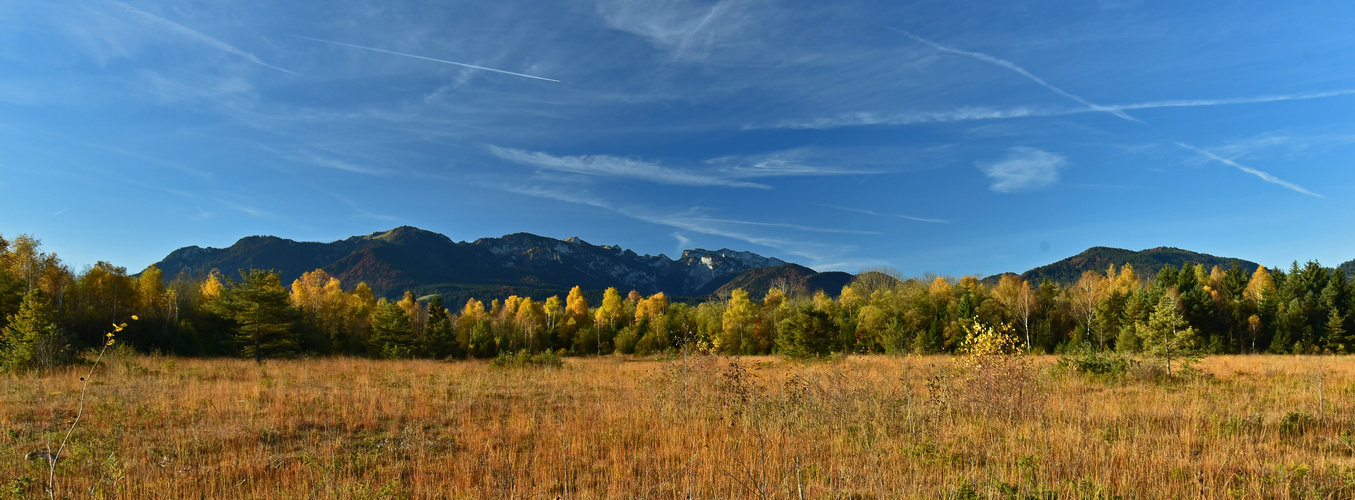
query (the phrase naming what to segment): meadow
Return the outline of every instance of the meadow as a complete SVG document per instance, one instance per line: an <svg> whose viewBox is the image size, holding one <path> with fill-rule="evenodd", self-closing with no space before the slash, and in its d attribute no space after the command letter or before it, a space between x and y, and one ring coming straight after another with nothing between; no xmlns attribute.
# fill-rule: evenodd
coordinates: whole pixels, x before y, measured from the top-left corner
<svg viewBox="0 0 1355 500"><path fill-rule="evenodd" d="M1308 498L1355 498L1355 365L1348 358L1325 356L1216 356L1202 360L1195 375L1169 379L1142 369L1117 378L1097 378L1056 370L1054 357L1028 358L1015 365L975 366L948 356L852 356L813 361L719 356L566 358L562 367L494 367L487 361L399 361L341 358L254 361L116 354L95 370L83 414L52 477L56 498ZM0 403L0 497L47 498L48 462L26 455L58 446L76 414L86 364L43 373L5 374Z"/></svg>

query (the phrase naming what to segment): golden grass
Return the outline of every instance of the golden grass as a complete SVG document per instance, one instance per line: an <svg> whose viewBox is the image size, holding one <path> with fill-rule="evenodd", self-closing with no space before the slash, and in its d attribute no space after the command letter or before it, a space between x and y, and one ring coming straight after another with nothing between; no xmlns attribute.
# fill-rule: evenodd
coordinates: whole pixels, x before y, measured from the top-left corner
<svg viewBox="0 0 1355 500"><path fill-rule="evenodd" d="M245 360L121 356L96 373L86 412L56 473L58 497L133 498L1000 498L1216 498L1355 497L1355 360L1330 357L1225 356L1208 358L1199 366L1207 376L1180 382L1100 382L1049 374L1050 358L1040 359L1023 397L990 394L1011 384L978 386L947 357L857 357L805 364L771 358L697 357L658 361L613 357L567 359L565 369L496 369L483 362L382 361L341 358L268 362L264 367ZM46 463L23 457L61 439L76 406L82 369L43 375L6 376L0 402L0 497L44 497Z"/></svg>

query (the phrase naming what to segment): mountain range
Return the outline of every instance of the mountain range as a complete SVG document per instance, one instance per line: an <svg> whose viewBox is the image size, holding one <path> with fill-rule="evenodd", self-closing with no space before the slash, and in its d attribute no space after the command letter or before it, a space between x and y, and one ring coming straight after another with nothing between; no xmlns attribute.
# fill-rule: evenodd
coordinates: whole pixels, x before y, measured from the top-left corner
<svg viewBox="0 0 1355 500"><path fill-rule="evenodd" d="M246 236L227 248L184 247L174 251L155 265L169 277L182 273L198 279L217 268L230 278L238 270L255 268L276 270L286 286L306 272L322 268L348 288L365 281L377 296L396 297L408 290L419 296L440 294L451 305L473 297L484 300L512 295L542 297L565 294L575 285L584 289L591 300L596 300L607 286L649 294L663 292L673 298L723 296L740 287L757 300L775 285L809 293L820 289L834 296L855 277L845 272L823 272L746 251L686 249L679 258L643 255L615 246L590 244L577 237L562 240L524 233L457 243L444 235L404 225L387 231L330 242L300 242L273 236ZM1087 270L1104 272L1109 265L1132 264L1141 279L1150 279L1165 265L1201 264L1226 268L1235 265L1250 274L1259 264L1167 247L1137 251L1095 246L1079 254L1018 275L1036 284L1046 278L1062 284L1074 282ZM1348 273L1355 273L1355 260L1339 267ZM995 284L1001 274L983 280Z"/></svg>
<svg viewBox="0 0 1355 500"><path fill-rule="evenodd" d="M511 295L541 297L567 293L574 285L596 293L610 286L650 294L661 292L678 298L710 295L745 271L786 266L786 262L744 251L688 249L676 260L663 255L640 255L616 246L594 245L575 237L561 240L524 233L457 243L444 235L405 225L388 231L326 243L296 241L270 236L246 236L227 248L186 247L176 250L155 265L170 277L182 272L198 278L217 268L229 277L238 269L258 268L276 270L286 285L308 271L323 269L349 287L365 281L377 296L396 297L408 290L420 296L441 293L448 302L473 297L483 300Z"/></svg>

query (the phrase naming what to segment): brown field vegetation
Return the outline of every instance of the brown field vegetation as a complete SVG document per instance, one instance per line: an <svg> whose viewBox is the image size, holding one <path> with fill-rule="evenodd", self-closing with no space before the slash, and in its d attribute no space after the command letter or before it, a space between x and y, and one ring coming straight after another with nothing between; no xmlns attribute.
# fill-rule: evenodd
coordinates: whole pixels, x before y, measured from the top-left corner
<svg viewBox="0 0 1355 500"><path fill-rule="evenodd" d="M568 358L563 368L498 368L486 362L388 361L340 358L255 362L118 354L95 373L84 416L55 472L56 496L78 498L635 498L1338 498L1355 496L1355 363L1344 357L1218 356L1200 362L1201 375L1170 381L1142 373L1115 380L1094 380L1053 370L1053 358L1040 358L992 378L985 367L963 367L949 357L849 357L804 363L772 358L697 356L661 360L618 357ZM84 368L74 367L44 374L5 375L0 409L0 497L46 497L47 463L25 455L57 446L75 414Z"/></svg>

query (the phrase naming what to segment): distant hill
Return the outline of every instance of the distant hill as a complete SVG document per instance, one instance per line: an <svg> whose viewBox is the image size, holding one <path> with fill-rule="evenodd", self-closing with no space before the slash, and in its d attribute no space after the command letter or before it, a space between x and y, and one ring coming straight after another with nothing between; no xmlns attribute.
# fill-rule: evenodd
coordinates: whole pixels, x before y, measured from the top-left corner
<svg viewBox="0 0 1355 500"><path fill-rule="evenodd" d="M781 266L751 269L739 274L714 291L716 296L724 296L736 289L744 289L753 300L761 300L772 287L779 286L787 287L787 291L809 294L821 290L832 296L837 296L843 286L848 284L853 279L853 275L843 272L829 272L819 273L809 268L795 264L786 264Z"/></svg>
<svg viewBox="0 0 1355 500"><path fill-rule="evenodd" d="M1339 265L1336 269L1344 272L1348 279L1355 279L1355 260L1351 260L1346 262Z"/></svg>
<svg viewBox="0 0 1355 500"><path fill-rule="evenodd" d="M322 269L339 279L348 288L365 281L378 296L395 297L409 289L421 296L440 292L448 303L462 302L472 296L482 300L512 295L540 297L566 293L575 285L594 292L610 287L650 294L662 291L674 297L707 295L748 270L787 265L782 260L726 249L712 251L701 249L686 250L677 261L664 256L641 255L613 246L596 246L577 238L561 240L524 233L457 243L444 235L404 225L388 231L327 243L301 242L270 236L247 236L228 248L187 247L176 250L155 265L170 277L182 272L201 278L213 268L235 278L239 269L271 269L279 272L286 286L309 270Z"/></svg>
<svg viewBox="0 0 1355 500"><path fill-rule="evenodd" d="M1057 283L1072 283L1077 281L1085 271L1094 271L1103 273L1113 264L1118 268L1127 263L1132 265L1140 279L1151 279L1163 266L1170 265L1178 269L1187 264L1203 264L1207 269L1217 265L1226 270L1235 264L1250 275L1260 264L1240 259L1220 257L1169 247L1161 247L1138 251L1107 247L1093 247L1077 255L1027 271L1019 276L1035 285L1047 278ZM984 281L996 283L1001 275L987 277Z"/></svg>

